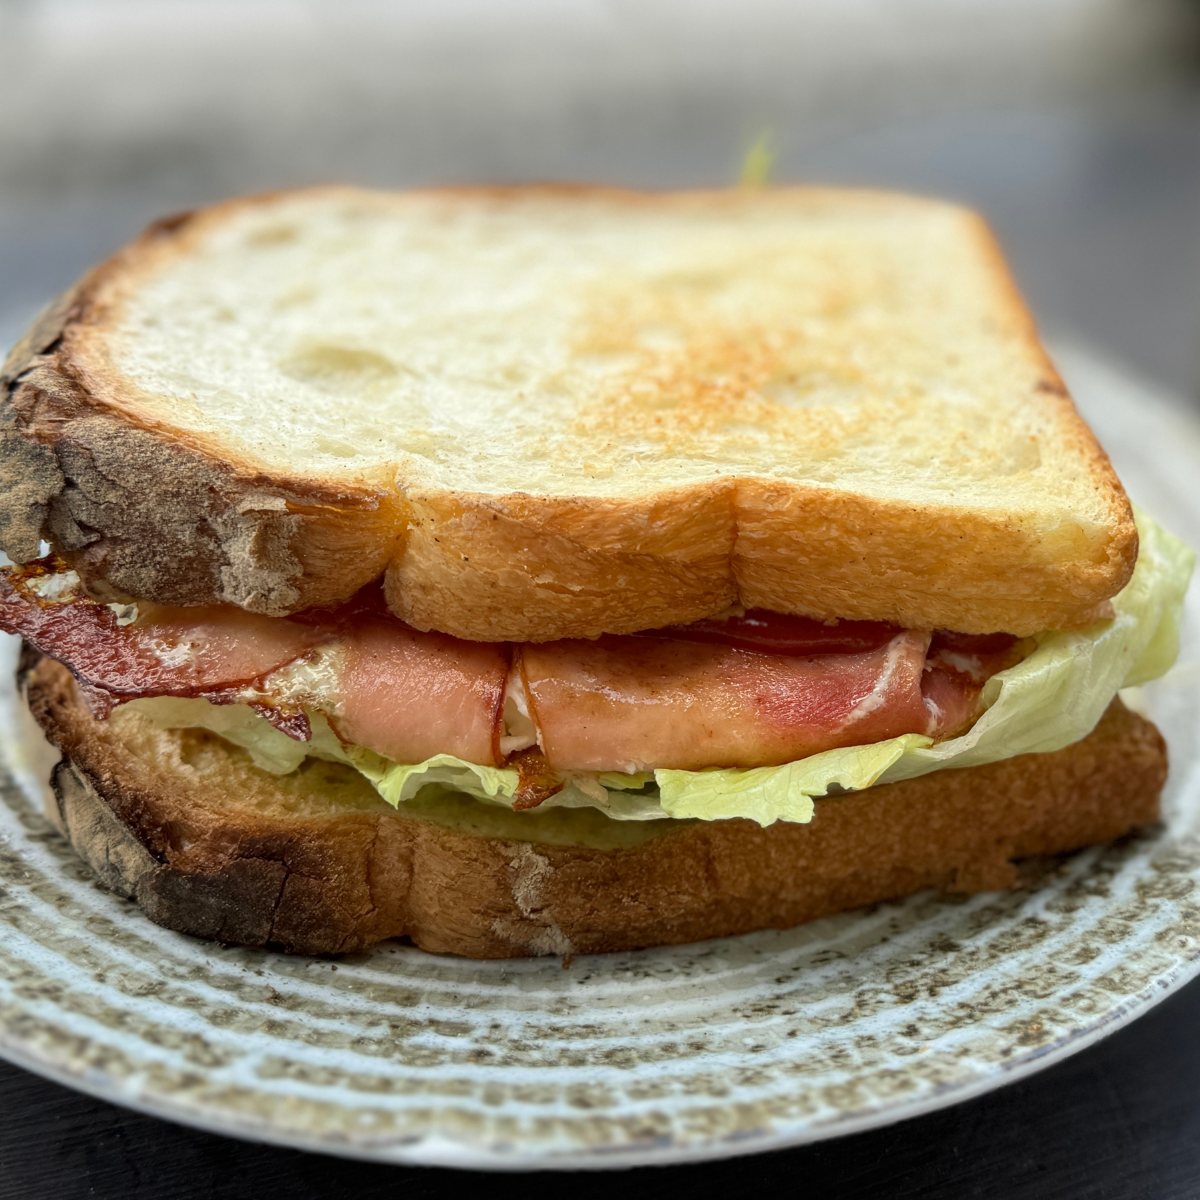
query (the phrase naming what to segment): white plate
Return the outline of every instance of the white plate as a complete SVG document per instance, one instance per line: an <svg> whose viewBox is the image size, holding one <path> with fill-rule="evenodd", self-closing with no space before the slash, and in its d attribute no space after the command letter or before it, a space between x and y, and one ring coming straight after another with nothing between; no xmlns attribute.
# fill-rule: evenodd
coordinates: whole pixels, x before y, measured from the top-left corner
<svg viewBox="0 0 1200 1200"><path fill-rule="evenodd" d="M1200 600L1189 600L1183 659L1145 698L1170 744L1173 762L1163 829L1117 846L1081 853L1037 890L948 900L927 895L802 927L676 948L578 959L565 971L557 959L484 963L437 957L397 944L333 963L220 947L158 929L130 905L100 890L67 846L38 815L37 787L16 727L11 685L0 699L0 750L8 767L0 778L0 1054L32 1070L114 1102L222 1133L363 1158L476 1167L591 1167L680 1162L778 1148L893 1122L974 1096L1061 1059L1137 1016L1192 976L1200 965ZM1174 532L1200 545L1200 423L1087 355L1063 349L1057 357L1134 498Z"/></svg>

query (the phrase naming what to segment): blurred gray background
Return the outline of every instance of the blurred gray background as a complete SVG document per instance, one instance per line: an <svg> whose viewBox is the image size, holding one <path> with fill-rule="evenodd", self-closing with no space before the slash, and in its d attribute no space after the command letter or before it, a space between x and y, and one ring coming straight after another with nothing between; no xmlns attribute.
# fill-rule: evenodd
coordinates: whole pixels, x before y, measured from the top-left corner
<svg viewBox="0 0 1200 1200"><path fill-rule="evenodd" d="M1006 245L1022 287L1049 335L1086 342L1200 404L1200 4L1179 0L168 0L0 0L0 340L8 343L47 298L155 216L236 193L332 179L392 186L465 181L590 180L655 188L733 183L748 146L766 132L775 180L867 183L959 197L986 212Z"/></svg>

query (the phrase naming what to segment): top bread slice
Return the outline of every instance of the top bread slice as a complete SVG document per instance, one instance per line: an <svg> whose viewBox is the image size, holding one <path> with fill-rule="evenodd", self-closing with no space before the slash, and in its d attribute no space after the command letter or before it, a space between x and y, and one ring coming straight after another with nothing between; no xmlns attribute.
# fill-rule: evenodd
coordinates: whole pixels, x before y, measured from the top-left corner
<svg viewBox="0 0 1200 1200"><path fill-rule="evenodd" d="M811 189L645 194L593 188L462 189L391 194L326 187L237 201L158 223L51 306L9 358L0 381L0 547L23 562L47 539L98 593L184 604L226 602L273 615L334 603L383 574L390 607L411 624L481 640L544 640L631 631L699 619L739 605L817 616L1016 635L1086 624L1130 576L1138 542L1128 502L1106 458L1065 393L982 219L953 205L882 193Z"/></svg>

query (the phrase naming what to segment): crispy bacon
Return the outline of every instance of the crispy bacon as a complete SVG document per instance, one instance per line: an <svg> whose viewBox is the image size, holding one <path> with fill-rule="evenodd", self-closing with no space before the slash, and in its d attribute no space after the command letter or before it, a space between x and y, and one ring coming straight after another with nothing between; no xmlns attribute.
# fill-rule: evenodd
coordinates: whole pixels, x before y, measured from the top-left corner
<svg viewBox="0 0 1200 1200"><path fill-rule="evenodd" d="M518 786L514 794L513 810L522 811L537 807L551 796L564 789L564 782L550 766L542 750L536 746L513 752L507 760L507 765L517 770L519 779Z"/></svg>
<svg viewBox="0 0 1200 1200"><path fill-rule="evenodd" d="M301 709L290 709L282 706L259 702L250 702L249 707L283 733L297 741L306 742L312 740L312 728L307 714Z"/></svg>
<svg viewBox="0 0 1200 1200"><path fill-rule="evenodd" d="M334 629L251 614L232 608L174 608L142 604L136 622L119 626L116 614L106 605L85 596L59 601L43 599L31 585L41 574L0 572L0 627L20 635L41 652L67 664L79 679L93 688L125 699L156 695L191 696L250 683L295 660L336 635Z"/></svg>

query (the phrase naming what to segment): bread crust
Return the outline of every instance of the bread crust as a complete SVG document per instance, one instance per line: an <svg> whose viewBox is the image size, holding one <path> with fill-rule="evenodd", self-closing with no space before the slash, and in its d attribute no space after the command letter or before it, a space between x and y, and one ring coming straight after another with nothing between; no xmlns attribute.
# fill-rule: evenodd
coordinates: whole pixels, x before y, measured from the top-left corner
<svg viewBox="0 0 1200 1200"><path fill-rule="evenodd" d="M986 225L975 218L972 233L1004 317L1036 374L1035 400L1053 411L1108 511L1103 536L1066 550L1011 516L948 506L931 515L919 506L781 480L735 477L627 497L494 495L426 488L404 478L285 476L212 439L150 420L129 382L107 368L100 348L124 296L163 263L188 252L205 231L252 206L273 203L279 194L237 201L158 222L51 306L9 357L0 379L0 545L17 562L33 558L40 539L49 540L95 592L190 605L226 602L273 616L337 602L384 573L392 611L413 625L478 640L540 641L657 627L715 615L735 603L832 619L849 617L980 633L1003 630L1018 634L1081 626L1129 579L1138 541L1127 500L1104 453L1078 415L1050 363ZM446 197L597 196L626 205L743 204L744 193L682 193L664 198L610 189L447 189ZM794 194L839 204L922 205L908 197L797 188ZM346 189L314 189L312 196L344 195L382 204L379 196Z"/></svg>
<svg viewBox="0 0 1200 1200"><path fill-rule="evenodd" d="M632 831L631 845L607 845L593 837L574 845L488 834L388 806L350 769L322 763L283 778L268 775L208 733L157 730L135 712L121 709L105 723L92 718L66 669L45 658L26 671L25 688L32 715L64 756L53 777L60 819L72 843L106 886L137 901L153 920L170 928L223 941L316 954L361 950L383 938L406 937L425 950L486 958L625 950L794 925L828 914L932 888L969 893L1013 886L1019 861L1109 840L1156 819L1168 760L1156 727L1114 701L1092 734L1065 750L930 775L817 802L812 824L674 821Z"/></svg>
<svg viewBox="0 0 1200 1200"><path fill-rule="evenodd" d="M227 603L272 616L338 602L383 573L402 528L401 504L389 487L331 486L328 481L272 478L250 464L233 461L217 447L195 444L175 430L146 428L95 395L81 378L69 348L101 316L103 285L132 258L174 235L183 222L179 218L153 224L135 245L96 269L46 309L0 367L0 546L18 563L34 559L43 538L75 569L94 593L185 605Z"/></svg>

